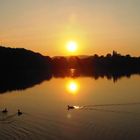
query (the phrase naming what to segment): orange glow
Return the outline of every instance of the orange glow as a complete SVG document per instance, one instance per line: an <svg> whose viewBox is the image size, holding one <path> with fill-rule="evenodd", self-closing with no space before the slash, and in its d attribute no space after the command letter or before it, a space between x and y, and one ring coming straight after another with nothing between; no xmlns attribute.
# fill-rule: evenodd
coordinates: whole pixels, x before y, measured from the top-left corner
<svg viewBox="0 0 140 140"><path fill-rule="evenodd" d="M78 83L75 81L71 81L67 84L67 88L70 93L75 94L76 94L77 90L78 92L79 87Z"/></svg>
<svg viewBox="0 0 140 140"><path fill-rule="evenodd" d="M69 41L67 44L67 50L70 52L76 52L77 48L77 43L74 41Z"/></svg>

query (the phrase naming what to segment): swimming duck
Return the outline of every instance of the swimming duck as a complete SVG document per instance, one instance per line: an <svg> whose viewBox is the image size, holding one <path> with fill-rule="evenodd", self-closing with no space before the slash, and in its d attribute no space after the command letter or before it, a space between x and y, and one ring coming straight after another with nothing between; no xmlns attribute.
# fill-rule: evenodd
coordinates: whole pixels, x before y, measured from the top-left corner
<svg viewBox="0 0 140 140"><path fill-rule="evenodd" d="M2 113L7 113L8 111L6 107L3 111L2 109Z"/></svg>
<svg viewBox="0 0 140 140"><path fill-rule="evenodd" d="M73 109L74 109L74 106L69 106L68 104L67 108L68 106L68 110Z"/></svg>
<svg viewBox="0 0 140 140"><path fill-rule="evenodd" d="M19 116L23 114L18 108L18 116Z"/></svg>

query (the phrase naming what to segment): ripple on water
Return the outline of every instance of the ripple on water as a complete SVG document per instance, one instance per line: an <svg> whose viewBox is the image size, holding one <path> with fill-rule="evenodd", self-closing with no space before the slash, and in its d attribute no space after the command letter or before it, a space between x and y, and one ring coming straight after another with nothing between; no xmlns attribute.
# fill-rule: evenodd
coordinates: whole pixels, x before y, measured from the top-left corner
<svg viewBox="0 0 140 140"><path fill-rule="evenodd" d="M109 140L116 140L131 139L137 140L138 132L138 131L134 132L132 129L122 125L115 124L110 124L109 122L105 122L104 123L102 119L97 119L98 115L94 115L93 119L85 120L80 116L80 112L73 112L73 118L69 119L64 117L64 115L60 116L62 115L56 117L55 115L42 114L32 115L29 114L18 117L18 116L9 117L9 118L1 122L0 123L0 139L5 140L25 140L29 139L32 140L41 139L41 140L45 139L54 140L59 138L60 139L65 140L73 138L78 139L80 138L80 140L85 139L105 140L109 138L111 139Z"/></svg>

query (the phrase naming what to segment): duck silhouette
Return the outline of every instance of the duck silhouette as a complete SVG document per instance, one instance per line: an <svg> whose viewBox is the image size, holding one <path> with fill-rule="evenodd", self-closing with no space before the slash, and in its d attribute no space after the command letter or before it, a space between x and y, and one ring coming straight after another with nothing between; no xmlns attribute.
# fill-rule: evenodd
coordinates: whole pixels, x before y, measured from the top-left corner
<svg viewBox="0 0 140 140"><path fill-rule="evenodd" d="M6 107L3 111L2 109L2 113L7 113L8 111Z"/></svg>
<svg viewBox="0 0 140 140"><path fill-rule="evenodd" d="M68 110L76 108L73 106L68 105L67 108Z"/></svg>
<svg viewBox="0 0 140 140"><path fill-rule="evenodd" d="M18 108L18 114L17 112L18 116L19 116L23 114Z"/></svg>

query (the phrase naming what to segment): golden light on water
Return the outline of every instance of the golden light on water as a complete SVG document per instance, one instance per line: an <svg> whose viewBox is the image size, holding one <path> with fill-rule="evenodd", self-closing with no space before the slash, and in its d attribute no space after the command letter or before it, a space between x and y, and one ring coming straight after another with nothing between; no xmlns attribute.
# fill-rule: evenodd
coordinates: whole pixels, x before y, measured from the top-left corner
<svg viewBox="0 0 140 140"><path fill-rule="evenodd" d="M68 91L73 94L76 94L77 90L78 92L79 86L77 82L72 80L73 81L68 82L67 87Z"/></svg>
<svg viewBox="0 0 140 140"><path fill-rule="evenodd" d="M71 84L70 82L69 89L73 92L75 92L77 89L77 85L76 84L72 82Z"/></svg>
<svg viewBox="0 0 140 140"><path fill-rule="evenodd" d="M77 43L74 41L69 41L67 44L67 50L70 52L76 52L77 48Z"/></svg>

